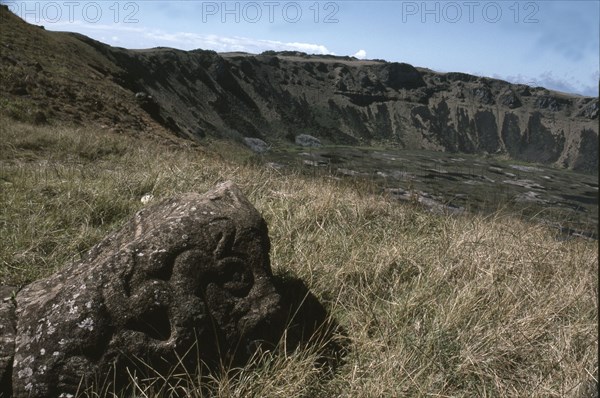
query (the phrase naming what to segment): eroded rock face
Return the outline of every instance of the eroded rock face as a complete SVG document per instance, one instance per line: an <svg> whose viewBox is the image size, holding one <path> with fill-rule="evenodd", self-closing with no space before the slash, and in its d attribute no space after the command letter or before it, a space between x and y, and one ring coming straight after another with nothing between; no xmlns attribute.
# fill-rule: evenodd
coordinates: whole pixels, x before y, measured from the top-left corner
<svg viewBox="0 0 600 398"><path fill-rule="evenodd" d="M15 313L14 293L17 289L7 286L0 286L0 397L10 397L11 374L14 351L16 320Z"/></svg>
<svg viewBox="0 0 600 398"><path fill-rule="evenodd" d="M112 379L113 369L117 383L126 376L124 367L139 368L142 361L158 371L171 369L180 357L187 366L194 366L198 358L210 365L223 360L238 361L248 357L259 341L276 342L286 315L274 286L269 261L269 242L266 224L259 214L234 185L226 182L205 195L187 194L143 209L119 231L109 236L89 252L87 258L66 268L46 279L31 283L17 294L17 321L12 380L13 396L18 397L66 397L83 387L100 382L98 375Z"/></svg>

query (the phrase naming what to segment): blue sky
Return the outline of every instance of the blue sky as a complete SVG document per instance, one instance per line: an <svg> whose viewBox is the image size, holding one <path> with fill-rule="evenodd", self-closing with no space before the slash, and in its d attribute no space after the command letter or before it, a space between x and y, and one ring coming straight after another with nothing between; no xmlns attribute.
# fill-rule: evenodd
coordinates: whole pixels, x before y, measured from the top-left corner
<svg viewBox="0 0 600 398"><path fill-rule="evenodd" d="M457 1L282 1L276 0L254 1L62 1L36 1L0 0L18 15L30 22L43 25L49 30L75 31L112 45L128 48L144 48L164 46L188 50L199 48L220 51L242 51L257 53L267 50L294 50L320 54L352 55L363 58L402 62L443 72L456 71L546 87L556 90L594 96L598 95L600 47L600 0L578 1L500 1L473 0Z"/></svg>

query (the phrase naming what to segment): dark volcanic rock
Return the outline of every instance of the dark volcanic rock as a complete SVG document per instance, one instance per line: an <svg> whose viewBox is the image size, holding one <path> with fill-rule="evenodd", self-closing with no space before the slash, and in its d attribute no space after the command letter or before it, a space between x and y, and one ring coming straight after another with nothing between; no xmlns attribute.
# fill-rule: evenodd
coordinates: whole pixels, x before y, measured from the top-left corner
<svg viewBox="0 0 600 398"><path fill-rule="evenodd" d="M548 95L544 95L537 98L536 103L535 101L535 106L540 109L547 109L555 112L560 110L569 105L569 101L565 99L560 98Z"/></svg>
<svg viewBox="0 0 600 398"><path fill-rule="evenodd" d="M506 106L510 109L513 109L518 108L522 106L522 103L513 91L508 91L501 96L501 100L502 104Z"/></svg>
<svg viewBox="0 0 600 398"><path fill-rule="evenodd" d="M473 90L473 94L477 101L478 101L483 104L490 105L494 104L495 102L493 95L489 88L485 87L484 85Z"/></svg>
<svg viewBox="0 0 600 398"><path fill-rule="evenodd" d="M596 99L588 102L583 108L578 115L581 116L591 119L595 119L598 117L600 110L600 102Z"/></svg>
<svg viewBox="0 0 600 398"><path fill-rule="evenodd" d="M406 89L415 89L426 85L419 71L411 65L404 63L387 63L380 67L381 68L379 73L381 81L387 86L395 90Z"/></svg>
<svg viewBox="0 0 600 398"><path fill-rule="evenodd" d="M295 137L295 143L298 145L305 147L319 147L322 145L319 139L310 135L305 134L301 134Z"/></svg>
<svg viewBox="0 0 600 398"><path fill-rule="evenodd" d="M500 148L500 144L498 138L497 126L495 117L491 111L480 111L475 114L475 124L477 128L479 143L479 149L483 150L489 153L496 153Z"/></svg>
<svg viewBox="0 0 600 398"><path fill-rule="evenodd" d="M245 144L245 145L249 147L253 152L259 153L263 153L268 151L269 147L269 145L264 141L258 138L246 137L245 136L243 140Z"/></svg>
<svg viewBox="0 0 600 398"><path fill-rule="evenodd" d="M550 130L544 124L540 113L536 112L530 116L527 127L521 139L520 151L518 155L519 159L530 162L550 163L556 161L559 157L563 149L565 142L564 135L553 136Z"/></svg>
<svg viewBox="0 0 600 398"><path fill-rule="evenodd" d="M0 286L0 397L7 397L11 396L11 382L12 366L14 354L16 319L15 310L15 304L13 299L13 295L16 289L5 286Z"/></svg>
<svg viewBox="0 0 600 398"><path fill-rule="evenodd" d="M511 157L516 157L519 155L519 151L521 139L521 133L519 127L519 119L514 113L508 113L504 115L504 120L502 129L501 136L504 142L506 149Z"/></svg>
<svg viewBox="0 0 600 398"><path fill-rule="evenodd" d="M148 113L154 120L162 121L160 114L160 107L153 97L144 92L137 92L135 95L136 102L140 105L140 107Z"/></svg>
<svg viewBox="0 0 600 398"><path fill-rule="evenodd" d="M238 363L246 359L261 342L276 343L287 315L274 285L269 262L269 242L266 224L259 214L234 185L225 183L205 195L185 194L142 210L119 231L109 236L89 252L86 258L45 279L33 282L17 294L17 332L12 380L14 397L64 397L93 382L108 375L118 383L126 378L125 367L135 368L141 376L146 363L159 372L171 369L182 358L181 365L196 366L198 359L215 366L221 363ZM10 343L10 332L2 336Z"/></svg>
<svg viewBox="0 0 600 398"><path fill-rule="evenodd" d="M446 79L450 81L463 82L473 82L477 80L476 76L458 72L450 72L445 74Z"/></svg>
<svg viewBox="0 0 600 398"><path fill-rule="evenodd" d="M587 129L581 130L581 142L580 140L578 155L572 167L576 170L587 172L597 172L598 168L598 153L597 151L599 143L598 135L593 130Z"/></svg>

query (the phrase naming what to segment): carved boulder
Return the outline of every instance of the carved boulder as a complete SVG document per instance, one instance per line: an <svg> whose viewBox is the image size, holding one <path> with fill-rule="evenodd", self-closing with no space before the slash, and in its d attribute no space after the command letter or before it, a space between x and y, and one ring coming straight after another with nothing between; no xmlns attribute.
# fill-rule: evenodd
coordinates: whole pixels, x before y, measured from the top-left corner
<svg viewBox="0 0 600 398"><path fill-rule="evenodd" d="M69 397L88 386L125 382L130 375L149 369L158 372L167 372L177 364L193 368L201 363L209 367L225 363L229 365L246 360L260 344L276 344L281 334L288 315L274 286L269 260L269 241L266 223L235 185L226 182L206 194L186 194L140 210L121 230L109 236L89 251L83 260L66 267L48 278L34 282L21 290L16 297L16 328L12 374L12 393L14 397Z"/></svg>

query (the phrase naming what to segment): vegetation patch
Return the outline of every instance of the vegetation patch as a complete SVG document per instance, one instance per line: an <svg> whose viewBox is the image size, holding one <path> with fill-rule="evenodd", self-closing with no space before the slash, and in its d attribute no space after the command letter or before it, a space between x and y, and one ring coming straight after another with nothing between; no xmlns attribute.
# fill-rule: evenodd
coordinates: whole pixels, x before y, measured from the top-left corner
<svg viewBox="0 0 600 398"><path fill-rule="evenodd" d="M173 364L182 384L160 388L161 375L141 379L131 370L132 396L245 397L249 396L372 397L386 396L583 397L596 390L598 374L597 350L598 242L580 238L559 239L556 230L520 218L508 211L451 215L434 213L417 204L400 202L383 193L376 184L363 179L334 178L326 174L307 175L293 170L282 172L250 157L242 164L183 143L162 143L127 135L90 130L2 122L0 130L0 285L20 286L58 270L80 256L144 205L140 199L150 193L156 200L184 192L205 192L224 179L236 182L267 221L272 244L271 261L275 275L301 278L348 334L349 350L342 365L332 374L324 375L315 363L316 352L301 347L292 353L276 355L276 351L260 353L246 366L207 375L190 369L183 371ZM245 151L235 144L215 143L223 152ZM437 163L439 171L467 173ZM81 396L97 396L96 392L82 387ZM499 162L499 167L514 174L527 172L506 168Z"/></svg>

